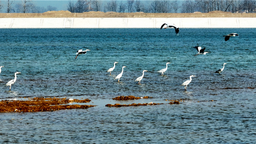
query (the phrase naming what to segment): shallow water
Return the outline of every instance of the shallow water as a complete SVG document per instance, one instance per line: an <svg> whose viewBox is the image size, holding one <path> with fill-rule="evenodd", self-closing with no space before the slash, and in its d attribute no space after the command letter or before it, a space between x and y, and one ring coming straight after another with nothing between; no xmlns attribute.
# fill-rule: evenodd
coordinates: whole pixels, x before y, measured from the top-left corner
<svg viewBox="0 0 256 144"><path fill-rule="evenodd" d="M85 110L70 110L53 112L33 113L17 113L1 114L1 142L33 142L68 143L72 142L101 143L166 143L170 142L181 143L249 143L255 140L255 119L255 97L256 41L256 29L181 29L180 34L176 36L173 29L166 30L154 29L1 29L0 38L0 65L4 65L0 78L0 98L5 99L27 97L46 97L89 98L96 107ZM167 104L156 106L113 108L104 107L109 103L144 103L153 101ZM120 95L150 96L154 99L123 102L117 102L110 99ZM14 77L16 70L21 72L12 88L11 93L5 84ZM207 55L194 56L197 52L193 47L198 44L206 48ZM187 99L187 101L179 105L169 105L165 99L181 99ZM189 84L187 92L181 84L193 74L197 76ZM239 33L239 37L234 37L225 43L223 35L233 32ZM92 50L85 55L81 55L75 60L75 54L78 49L88 49ZM113 78L121 72L121 66L126 66L120 84ZM157 71L165 67L165 62L171 62L165 75L161 76ZM148 70L139 86L134 80L141 75L143 70ZM106 72L116 60L118 63L111 76ZM222 67L223 62L227 63L222 75L213 73Z"/></svg>

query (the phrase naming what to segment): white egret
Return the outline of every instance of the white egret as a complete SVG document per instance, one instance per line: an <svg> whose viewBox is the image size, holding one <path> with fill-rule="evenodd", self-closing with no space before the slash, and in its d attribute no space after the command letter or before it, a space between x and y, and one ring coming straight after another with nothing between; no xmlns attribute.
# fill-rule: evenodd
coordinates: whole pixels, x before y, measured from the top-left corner
<svg viewBox="0 0 256 144"><path fill-rule="evenodd" d="M6 86L10 86L10 88L9 88L11 91L11 85L15 83L17 78L17 74L20 74L22 72L15 72L14 76L15 74L15 78L9 81L6 85Z"/></svg>
<svg viewBox="0 0 256 144"><path fill-rule="evenodd" d="M2 67L3 67L5 66L0 66L0 74L1 72Z"/></svg>
<svg viewBox="0 0 256 144"><path fill-rule="evenodd" d="M215 72L216 73L222 74L220 73L224 70L225 66L227 63L223 63L223 67Z"/></svg>
<svg viewBox="0 0 256 144"><path fill-rule="evenodd" d="M227 35L224 35L225 39L225 41L228 41L230 37L234 37L239 35L236 33L231 33Z"/></svg>
<svg viewBox="0 0 256 144"><path fill-rule="evenodd" d="M123 71L126 66L123 66L122 69L121 73L116 76L115 79L119 79L118 80L119 83L121 76L122 78L123 72Z"/></svg>
<svg viewBox="0 0 256 144"><path fill-rule="evenodd" d="M77 51L75 59L81 54L86 54L88 50L89 52L90 50L91 49L87 49L83 51L82 49L81 49Z"/></svg>
<svg viewBox="0 0 256 144"><path fill-rule="evenodd" d="M168 67L168 63L169 64L171 63L169 62L166 63L166 68L159 70L158 72L162 74L160 75L164 75L164 72L166 72Z"/></svg>
<svg viewBox="0 0 256 144"><path fill-rule="evenodd" d="M110 72L110 76L111 74L111 73L115 68L115 64L119 63L118 62L114 62L114 66L111 68L109 68L107 72Z"/></svg>
<svg viewBox="0 0 256 144"><path fill-rule="evenodd" d="M187 87L192 80L192 77L197 77L195 75L191 75L189 80L187 80L181 84L183 85L181 86L185 86L185 90L187 90Z"/></svg>
<svg viewBox="0 0 256 144"><path fill-rule="evenodd" d="M142 74L143 72L142 76L138 77L135 81L138 81L138 84L140 84L140 82L143 78L144 76L144 72L147 72L147 70L143 70Z"/></svg>
<svg viewBox="0 0 256 144"><path fill-rule="evenodd" d="M165 28L163 29L170 28L174 28L175 29L175 33L178 34L179 32L179 28L173 25L168 25L167 23L163 23L165 24L161 24L163 25L159 28L161 29Z"/></svg>

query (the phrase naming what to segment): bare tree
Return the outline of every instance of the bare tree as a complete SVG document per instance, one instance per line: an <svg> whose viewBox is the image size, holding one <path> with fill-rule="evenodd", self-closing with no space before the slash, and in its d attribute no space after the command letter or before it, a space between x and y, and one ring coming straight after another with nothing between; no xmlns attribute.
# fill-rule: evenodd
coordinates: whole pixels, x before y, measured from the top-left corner
<svg viewBox="0 0 256 144"><path fill-rule="evenodd" d="M7 0L7 13L9 13L13 10L12 7L13 1L11 0Z"/></svg>
<svg viewBox="0 0 256 144"><path fill-rule="evenodd" d="M126 5L121 1L119 5L119 11L117 12L124 13L126 9Z"/></svg>
<svg viewBox="0 0 256 144"><path fill-rule="evenodd" d="M1 11L1 9L3 8L3 5L0 3L0 11ZM0 1L1 2L1 1Z"/></svg>
<svg viewBox="0 0 256 144"><path fill-rule="evenodd" d="M81 13L86 12L90 9L88 9L88 5L86 0L78 0L75 5L76 9L76 12Z"/></svg>
<svg viewBox="0 0 256 144"><path fill-rule="evenodd" d="M21 3L19 3L15 5L15 7L14 12L17 13L22 13L22 11L23 7Z"/></svg>
<svg viewBox="0 0 256 144"><path fill-rule="evenodd" d="M166 13L170 11L170 2L166 0L155 0L151 3L150 7L150 11L154 13Z"/></svg>
<svg viewBox="0 0 256 144"><path fill-rule="evenodd" d="M75 3L73 1L69 1L67 8L67 10L71 12L72 13L74 13L76 10Z"/></svg>
<svg viewBox="0 0 256 144"><path fill-rule="evenodd" d="M100 11L101 9L101 2L99 0L95 0L93 1L92 2L93 6L93 10L96 11Z"/></svg>
<svg viewBox="0 0 256 144"><path fill-rule="evenodd" d="M113 0L109 2L108 1L105 7L106 12L107 11L110 11L117 12L117 1L115 0Z"/></svg>
<svg viewBox="0 0 256 144"><path fill-rule="evenodd" d="M31 0L23 0L22 3L22 8L23 8L22 12L25 13L30 11L31 9L32 6L33 8L33 2L32 4Z"/></svg>
<svg viewBox="0 0 256 144"><path fill-rule="evenodd" d="M171 9L172 9L174 13L177 13L179 8L179 5L177 0L174 0L176 1L173 1L169 4L171 5Z"/></svg>
<svg viewBox="0 0 256 144"><path fill-rule="evenodd" d="M127 0L127 6L128 12L133 12L133 8L134 0Z"/></svg>
<svg viewBox="0 0 256 144"><path fill-rule="evenodd" d="M142 4L140 0L136 0L134 6L136 12L141 12L145 9L144 8L143 2Z"/></svg>

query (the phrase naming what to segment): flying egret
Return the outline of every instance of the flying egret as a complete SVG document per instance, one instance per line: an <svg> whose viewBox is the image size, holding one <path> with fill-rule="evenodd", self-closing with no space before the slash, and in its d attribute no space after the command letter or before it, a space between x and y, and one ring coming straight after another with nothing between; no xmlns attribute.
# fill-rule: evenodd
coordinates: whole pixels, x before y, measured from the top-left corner
<svg viewBox="0 0 256 144"><path fill-rule="evenodd" d="M169 64L171 63L169 62L166 63L166 68L159 70L158 72L162 74L160 75L164 75L164 72L166 72L168 67L168 63Z"/></svg>
<svg viewBox="0 0 256 144"><path fill-rule="evenodd" d="M15 83L17 78L17 74L20 74L22 72L15 72L14 76L15 74L15 78L9 81L6 85L6 86L10 86L10 88L9 88L11 91L11 85Z"/></svg>
<svg viewBox="0 0 256 144"><path fill-rule="evenodd" d="M191 75L189 80L187 80L181 84L183 85L181 86L185 86L185 90L187 90L187 87L192 80L192 77L197 77L195 75Z"/></svg>
<svg viewBox="0 0 256 144"><path fill-rule="evenodd" d="M143 70L142 74L143 72L142 76L138 77L135 81L138 81L138 84L140 84L140 82L143 78L144 76L144 72L147 72L147 70Z"/></svg>
<svg viewBox="0 0 256 144"><path fill-rule="evenodd" d="M216 73L222 74L220 73L224 70L225 66L227 63L223 63L223 67L215 72Z"/></svg>
<svg viewBox="0 0 256 144"><path fill-rule="evenodd" d="M118 80L119 83L121 76L122 78L123 72L123 71L126 66L123 66L122 69L121 73L116 76L115 79L119 79Z"/></svg>
<svg viewBox="0 0 256 144"><path fill-rule="evenodd" d="M170 28L174 28L175 30L176 36L179 32L179 28L173 25L168 25L167 23L163 23L165 24L161 24L163 25L159 28L161 29L165 28L163 29Z"/></svg>
<svg viewBox="0 0 256 144"><path fill-rule="evenodd" d="M111 68L109 68L107 72L110 72L110 76L111 74L111 73L115 68L115 64L119 63L118 62L114 62L114 66Z"/></svg>
<svg viewBox="0 0 256 144"><path fill-rule="evenodd" d="M231 33L227 35L224 35L225 39L225 41L228 41L230 37L234 37L239 35L236 33Z"/></svg>
<svg viewBox="0 0 256 144"><path fill-rule="evenodd" d="M83 51L82 49L81 49L77 51L75 59L81 54L86 54L88 50L89 52L90 50L91 49L87 49Z"/></svg>

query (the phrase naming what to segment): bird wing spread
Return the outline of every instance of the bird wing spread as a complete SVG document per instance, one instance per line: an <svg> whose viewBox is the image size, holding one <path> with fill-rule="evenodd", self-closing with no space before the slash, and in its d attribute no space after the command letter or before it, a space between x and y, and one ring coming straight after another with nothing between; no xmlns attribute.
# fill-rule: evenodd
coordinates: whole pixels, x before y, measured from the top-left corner
<svg viewBox="0 0 256 144"><path fill-rule="evenodd" d="M200 53L204 53L205 49L206 48L204 48L200 50Z"/></svg>
<svg viewBox="0 0 256 144"><path fill-rule="evenodd" d="M231 36L225 36L225 41L228 41L230 37Z"/></svg>
<svg viewBox="0 0 256 144"><path fill-rule="evenodd" d="M163 24L162 24L161 28L159 29L161 29L166 25L168 24L165 23Z"/></svg>

